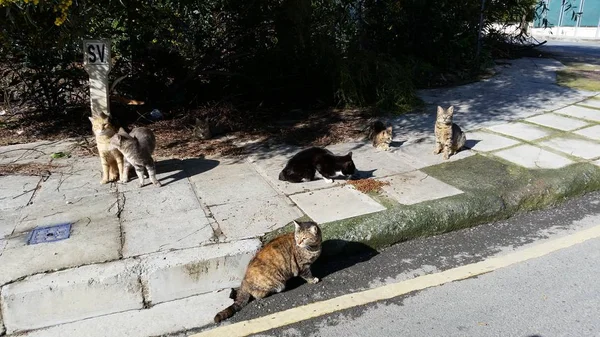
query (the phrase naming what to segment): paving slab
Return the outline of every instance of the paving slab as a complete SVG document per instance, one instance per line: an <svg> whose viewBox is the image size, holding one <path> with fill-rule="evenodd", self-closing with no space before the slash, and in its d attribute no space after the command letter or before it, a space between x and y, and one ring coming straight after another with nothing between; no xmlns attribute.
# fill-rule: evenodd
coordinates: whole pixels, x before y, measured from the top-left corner
<svg viewBox="0 0 600 337"><path fill-rule="evenodd" d="M173 184L185 182L188 179L187 174L184 170L184 166L181 160L177 159L161 159L155 158L156 176L163 187ZM131 169L129 173L129 181L126 183L120 183L115 184L117 187L119 192L124 192L137 191L141 189L147 189L156 188L152 184L146 172L145 175L145 185L140 188L138 179L134 169Z"/></svg>
<svg viewBox="0 0 600 337"><path fill-rule="evenodd" d="M36 201L27 207L21 208L14 232L19 233L28 232L36 227L48 226L62 223L83 224L91 223L93 221L97 224L107 218L117 218L118 211L117 196L108 194L100 194L80 198L67 203L60 199L44 202L40 202Z"/></svg>
<svg viewBox="0 0 600 337"><path fill-rule="evenodd" d="M483 152L487 152L494 151L500 149L505 148L519 144L520 142L513 139L494 134L493 133L483 132L475 131L477 132L469 132L466 146L471 148L473 150Z"/></svg>
<svg viewBox="0 0 600 337"><path fill-rule="evenodd" d="M121 237L119 221L115 218L92 219L75 223L72 227L70 238L65 240L31 245L27 245L28 231L7 239L7 245L0 257L0 285L13 281L22 277L39 273L89 264L115 260L119 258L119 252L121 248Z"/></svg>
<svg viewBox="0 0 600 337"><path fill-rule="evenodd" d="M595 108L600 109L600 99L591 98L591 99L586 100L579 103L577 104L581 105Z"/></svg>
<svg viewBox="0 0 600 337"><path fill-rule="evenodd" d="M552 132L548 130L534 125L523 123L517 122L512 123L497 125L487 128L489 130L523 140L531 141L549 136Z"/></svg>
<svg viewBox="0 0 600 337"><path fill-rule="evenodd" d="M426 174L420 171L414 171L382 179L391 185L383 186L383 190L401 204L408 205L416 204L421 202L438 199L463 193L464 192L456 188Z"/></svg>
<svg viewBox="0 0 600 337"><path fill-rule="evenodd" d="M144 288L145 300L153 305L160 303L218 290L239 286L249 262L261 245L258 239L236 241L235 243L223 243L183 250L148 255L141 258L142 264L142 273L141 280Z"/></svg>
<svg viewBox="0 0 600 337"><path fill-rule="evenodd" d="M275 196L268 198L254 199L212 206L209 206L210 211L215 219L218 223L221 230L229 241L247 238L252 238L260 236L266 233L284 226L294 220L303 216L303 213L285 196Z"/></svg>
<svg viewBox="0 0 600 337"><path fill-rule="evenodd" d="M575 131L573 133L589 138L600 141L600 125L595 125L593 126Z"/></svg>
<svg viewBox="0 0 600 337"><path fill-rule="evenodd" d="M413 169L418 169L439 164L446 162L450 162L466 158L475 154L474 152L467 149L463 149L456 154L452 156L447 160L443 159L443 154L434 155L433 151L435 147L435 142L433 138L429 138L416 142L402 145L397 149L393 151L393 155L398 157L402 161L413 167ZM467 139L469 139L469 134L467 134Z"/></svg>
<svg viewBox="0 0 600 337"><path fill-rule="evenodd" d="M15 228L20 214L20 210L5 210L0 212L0 239L3 239L8 236L12 234ZM1 253L1 248L0 251Z"/></svg>
<svg viewBox="0 0 600 337"><path fill-rule="evenodd" d="M577 118L594 121L596 122L600 122L600 110L577 105L572 105L561 109L554 111L555 113Z"/></svg>
<svg viewBox="0 0 600 337"><path fill-rule="evenodd" d="M190 178L194 185L195 190L205 204L209 205L216 205L259 198L269 198L277 195L277 191L270 186L267 182L255 169L250 163L244 162L240 163L225 165L221 165L206 173Z"/></svg>
<svg viewBox="0 0 600 337"><path fill-rule="evenodd" d="M30 199L31 199L38 184L42 178L35 176L0 176L0 210L12 209L26 206Z"/></svg>
<svg viewBox="0 0 600 337"><path fill-rule="evenodd" d="M74 201L84 197L101 194L108 194L117 192L115 184L100 184L101 176L101 171L92 171L82 174L60 173L54 173L41 183L35 199L36 202L54 202L60 200L64 202Z"/></svg>
<svg viewBox="0 0 600 337"><path fill-rule="evenodd" d="M550 113L540 115L536 116L525 119L525 121L555 129L566 131L571 131L588 125L589 123L581 120L567 117L558 114Z"/></svg>
<svg viewBox="0 0 600 337"><path fill-rule="evenodd" d="M359 142L353 142L351 143L345 143L327 146L328 149L337 154L342 155L353 151L353 161L362 178L367 177L379 178L401 173L408 172L414 170L413 166L392 152L400 147L392 143L390 151L384 151L374 148L371 143Z"/></svg>
<svg viewBox="0 0 600 337"><path fill-rule="evenodd" d="M127 192L120 193L120 197L123 201L123 210L120 217L124 221L129 221L153 217L162 218L167 218L172 215L182 212L200 208L200 204L188 180L180 180L163 187L148 186Z"/></svg>
<svg viewBox="0 0 600 337"><path fill-rule="evenodd" d="M324 188L329 188L333 184L326 182L317 172L315 180L309 182L293 183L278 180L279 174L287 162L288 158L277 157L275 158L261 159L252 161L252 164L259 173L268 181L270 185L280 192L286 195L291 195ZM335 179L333 185L340 185L344 183L345 179Z"/></svg>
<svg viewBox="0 0 600 337"><path fill-rule="evenodd" d="M2 313L0 309L0 335L4 334L6 330L3 322Z"/></svg>
<svg viewBox="0 0 600 337"><path fill-rule="evenodd" d="M183 299L159 304L148 309L136 310L102 316L24 333L22 337L64 337L68 336L103 337L109 336L122 337L137 337L160 336L175 332L203 326L213 323L213 317L219 311L232 304L233 300L229 299L229 291L221 291L190 297Z"/></svg>
<svg viewBox="0 0 600 337"><path fill-rule="evenodd" d="M585 139L581 139L566 137L556 137L558 138L553 138L540 143L540 145L546 146L557 150L567 154L585 159L591 159L595 158L600 157L600 143L591 140Z"/></svg>
<svg viewBox="0 0 600 337"><path fill-rule="evenodd" d="M381 211L387 209L375 201L365 194L358 191L349 186L343 186L297 194L290 197L311 219L320 224L367 214Z"/></svg>
<svg viewBox="0 0 600 337"><path fill-rule="evenodd" d="M196 209L178 213L171 215L167 218L152 217L122 222L123 240L123 257L137 256L155 252L194 247L203 245L212 242L214 237L214 233L207 217L202 209Z"/></svg>
<svg viewBox="0 0 600 337"><path fill-rule="evenodd" d="M40 141L38 142L23 144L18 144L0 147L0 164L22 163L27 162L42 162L46 163L50 161L50 156L44 152L44 146L53 143L49 141Z"/></svg>
<svg viewBox="0 0 600 337"><path fill-rule="evenodd" d="M141 309L143 305L141 286L138 278L139 273L138 262L133 260L123 260L116 262L86 266L48 274L41 274L32 276L20 281L2 287L0 300L6 328L8 333L45 327L133 309Z"/></svg>
<svg viewBox="0 0 600 337"><path fill-rule="evenodd" d="M557 169L572 164L572 160L532 145L525 144L515 147L495 152L494 155L521 166L532 169Z"/></svg>

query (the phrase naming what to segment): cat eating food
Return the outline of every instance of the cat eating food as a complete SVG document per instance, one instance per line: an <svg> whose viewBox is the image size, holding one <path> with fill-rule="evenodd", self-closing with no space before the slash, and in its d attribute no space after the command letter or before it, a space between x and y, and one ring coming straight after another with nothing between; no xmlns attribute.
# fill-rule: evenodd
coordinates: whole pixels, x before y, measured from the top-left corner
<svg viewBox="0 0 600 337"><path fill-rule="evenodd" d="M443 151L444 153L443 158L448 160L450 155L453 155L462 149L466 142L466 137L459 126L453 122L453 115L454 109L452 105L448 109L444 109L438 105L437 110L437 116L435 126L435 134L436 144L433 153L438 154Z"/></svg>
<svg viewBox="0 0 600 337"><path fill-rule="evenodd" d="M392 142L393 135L392 126L387 126L382 122L378 120L370 124L368 139L372 141L372 144L375 148L386 151L389 151L390 147L389 146Z"/></svg>
<svg viewBox="0 0 600 337"><path fill-rule="evenodd" d="M105 184L112 181L116 181L123 173L124 160L122 153L110 146L111 137L116 134L119 130L110 119L110 115L102 114L89 117L95 137L98 151L101 160L102 170L102 177L101 184Z"/></svg>
<svg viewBox="0 0 600 337"><path fill-rule="evenodd" d="M315 222L298 222L294 221L295 227L294 233L284 234L267 243L254 257L249 263L243 280L240 287L236 292L234 304L230 306L217 314L214 319L216 324L230 317L247 305L251 297L261 299L272 293L277 293L284 290L286 282L293 277L300 276L309 283L313 284L319 282L319 279L313 276L310 269L311 264L318 258L321 252L321 230Z"/></svg>
<svg viewBox="0 0 600 337"><path fill-rule="evenodd" d="M299 152L290 159L279 175L279 180L295 183L314 180L315 174L318 171L328 183L333 183L333 178L338 177L340 174L346 176L354 176L358 173L352 159L352 151L343 156L334 155L331 151L326 149L317 147L312 147Z"/></svg>
<svg viewBox="0 0 600 337"><path fill-rule="evenodd" d="M144 176L144 167L147 171L150 179L155 186L160 187L161 183L157 180L156 176L155 163L152 157L156 143L155 135L150 129L143 127L139 127L134 129L128 134L121 131L112 137L110 143L113 149L117 149L125 156L125 162L121 182L125 183L128 182L129 168L133 166L138 177L140 188L144 185L145 181Z"/></svg>

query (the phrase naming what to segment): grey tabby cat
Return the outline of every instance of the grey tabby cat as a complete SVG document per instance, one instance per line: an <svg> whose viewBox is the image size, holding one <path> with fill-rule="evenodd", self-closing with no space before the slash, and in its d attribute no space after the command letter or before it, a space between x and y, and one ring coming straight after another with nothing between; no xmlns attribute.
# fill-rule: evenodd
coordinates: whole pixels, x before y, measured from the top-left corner
<svg viewBox="0 0 600 337"><path fill-rule="evenodd" d="M129 170L132 165L134 167L139 180L139 186L141 187L145 184L144 171L144 167L147 171L150 179L154 185L160 188L161 184L156 177L155 163L152 157L156 143L155 135L150 129L143 127L139 127L134 129L128 134L123 131L121 131L113 136L110 143L112 147L118 149L123 155L125 160L121 182L126 183L129 179Z"/></svg>
<svg viewBox="0 0 600 337"><path fill-rule="evenodd" d="M443 151L443 158L448 160L450 155L453 155L462 149L466 142L466 136L459 126L453 122L453 115L454 109L452 105L448 109L444 109L438 105L437 112L437 116L434 130L436 143L433 153L438 154Z"/></svg>

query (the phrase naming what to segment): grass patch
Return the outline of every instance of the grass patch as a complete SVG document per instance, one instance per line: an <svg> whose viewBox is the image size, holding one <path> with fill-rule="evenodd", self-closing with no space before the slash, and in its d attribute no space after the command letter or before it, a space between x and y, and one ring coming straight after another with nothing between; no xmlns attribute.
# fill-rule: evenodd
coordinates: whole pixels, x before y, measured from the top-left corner
<svg viewBox="0 0 600 337"><path fill-rule="evenodd" d="M567 63L567 69L557 71L557 84L571 88L592 91L600 91L600 66L582 63Z"/></svg>

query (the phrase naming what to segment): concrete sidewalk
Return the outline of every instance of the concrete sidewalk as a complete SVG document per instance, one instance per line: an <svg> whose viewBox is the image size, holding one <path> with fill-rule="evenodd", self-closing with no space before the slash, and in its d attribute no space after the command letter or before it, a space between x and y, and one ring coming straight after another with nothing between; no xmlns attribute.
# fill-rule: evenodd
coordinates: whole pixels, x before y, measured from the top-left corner
<svg viewBox="0 0 600 337"><path fill-rule="evenodd" d="M364 194L340 181L330 185L322 180L299 184L283 183L276 178L284 163L300 148L277 146L257 149L251 156L240 158L185 159L159 159L157 170L162 189L149 185L139 189L136 183L100 185L100 167L98 157L55 159L51 163L64 166L45 176L0 176L0 334L34 336L151 336L188 330L210 324L216 312L231 303L228 289L239 285L248 261L260 246L261 236L281 228L296 219L308 217L321 224L378 214L391 208L447 199L464 193L465 187L444 182L427 173L445 160L432 154L435 105L455 105L455 120L467 133L469 149L451 157L450 163L480 157L529 170L564 168L576 163L600 164L600 99L592 98L598 93L577 91L555 85L555 71L562 67L560 63L546 59L510 60L498 68L498 75L488 80L454 88L422 91L421 96L429 105L428 114L410 114L393 120L395 136L392 152L379 152L366 142L358 141L328 146L333 152L342 153L352 151L356 166L363 174L389 182L378 196ZM52 152L70 152L75 142L66 140L61 142L41 142L0 148L0 164L37 162L48 163ZM60 223L72 223L71 236L65 240L32 245L26 244L33 229Z"/></svg>

